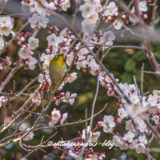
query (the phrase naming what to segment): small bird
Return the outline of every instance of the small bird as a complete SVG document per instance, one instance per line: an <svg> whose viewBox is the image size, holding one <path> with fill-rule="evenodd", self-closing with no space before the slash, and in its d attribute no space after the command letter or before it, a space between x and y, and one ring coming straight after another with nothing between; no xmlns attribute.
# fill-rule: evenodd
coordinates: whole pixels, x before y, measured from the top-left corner
<svg viewBox="0 0 160 160"><path fill-rule="evenodd" d="M49 65L49 73L51 81L52 82L51 89L54 90L54 88L59 86L62 80L67 72L67 67L64 59L63 54L59 53L55 56L54 56Z"/></svg>

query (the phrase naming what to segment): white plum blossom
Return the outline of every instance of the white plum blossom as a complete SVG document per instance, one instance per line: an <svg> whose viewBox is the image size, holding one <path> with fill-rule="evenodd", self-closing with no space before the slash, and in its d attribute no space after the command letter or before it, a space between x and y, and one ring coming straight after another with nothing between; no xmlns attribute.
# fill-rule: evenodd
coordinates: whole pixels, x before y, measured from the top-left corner
<svg viewBox="0 0 160 160"><path fill-rule="evenodd" d="M136 130L137 128L140 132L144 132L144 133L148 131L147 126L143 119L139 117L137 117L134 121L136 126Z"/></svg>
<svg viewBox="0 0 160 160"><path fill-rule="evenodd" d="M125 140L124 142L120 136L114 135L113 137L113 141L114 145L118 147L122 150L127 150L129 147L128 143L125 142Z"/></svg>
<svg viewBox="0 0 160 160"><path fill-rule="evenodd" d="M91 5L86 3L82 5L81 4L80 8L79 8L82 13L82 15L84 18L88 18L89 17L95 12L95 8L94 5Z"/></svg>
<svg viewBox="0 0 160 160"><path fill-rule="evenodd" d="M35 14L32 15L32 17L30 17L28 21L31 25L31 28L42 28L40 27L45 28L47 27L47 24L49 21L47 17L42 16L35 13Z"/></svg>
<svg viewBox="0 0 160 160"><path fill-rule="evenodd" d="M13 19L9 16L0 16L0 35L8 36L11 32L13 28Z"/></svg>
<svg viewBox="0 0 160 160"><path fill-rule="evenodd" d="M64 124L64 120L65 122L68 116L68 113L65 113L61 115L60 125L61 123L61 125Z"/></svg>
<svg viewBox="0 0 160 160"><path fill-rule="evenodd" d="M128 114L126 110L123 109L125 108L119 108L118 110L118 114L121 119L126 118L124 117L128 117Z"/></svg>
<svg viewBox="0 0 160 160"><path fill-rule="evenodd" d="M91 5L100 4L100 0L84 0L84 2Z"/></svg>
<svg viewBox="0 0 160 160"><path fill-rule="evenodd" d="M145 153L146 147L143 143L137 143L134 147L137 153Z"/></svg>
<svg viewBox="0 0 160 160"><path fill-rule="evenodd" d="M88 63L88 67L91 69L91 73L92 75L96 75L96 71L97 73L100 69L100 67L96 62L94 58L93 60L93 57L88 58L90 59Z"/></svg>
<svg viewBox="0 0 160 160"><path fill-rule="evenodd" d="M3 70L3 66L1 62L0 65L0 70Z"/></svg>
<svg viewBox="0 0 160 160"><path fill-rule="evenodd" d="M71 83L77 79L77 73L75 72L68 74L67 81L69 83Z"/></svg>
<svg viewBox="0 0 160 160"><path fill-rule="evenodd" d="M144 144L147 145L148 141L146 136L144 135L140 136L139 135L138 140L139 142Z"/></svg>
<svg viewBox="0 0 160 160"><path fill-rule="evenodd" d="M69 67L72 63L74 58L74 54L72 53L70 54L68 54L66 60L67 67L68 65Z"/></svg>
<svg viewBox="0 0 160 160"><path fill-rule="evenodd" d="M36 58L32 57L29 57L28 62L28 66L30 70L34 70L35 68L35 66L37 63L38 62Z"/></svg>
<svg viewBox="0 0 160 160"><path fill-rule="evenodd" d="M99 43L104 43L102 44L108 45L103 48L106 48L113 45L113 40L115 40L115 36L113 32L111 31L107 31L109 32L104 32L103 36L100 38Z"/></svg>
<svg viewBox="0 0 160 160"><path fill-rule="evenodd" d="M2 36L0 36L0 50L4 50L3 49L5 45L5 42Z"/></svg>
<svg viewBox="0 0 160 160"><path fill-rule="evenodd" d="M40 93L39 93L33 92L35 93L31 93L30 96L31 99L33 103L35 103L39 104L41 101Z"/></svg>
<svg viewBox="0 0 160 160"><path fill-rule="evenodd" d="M43 82L44 84L45 80L46 77L46 79L50 86L51 86L51 82L50 78L48 74L45 74L45 78L44 77L44 75L43 74L39 74L38 78L38 82L42 84Z"/></svg>
<svg viewBox="0 0 160 160"><path fill-rule="evenodd" d="M70 103L68 104L73 105L75 101L75 99L77 96L77 94L75 93L65 92L67 93L62 92L61 93L58 97L54 97L55 103L57 105L61 103L59 102ZM64 85L63 82L62 84Z"/></svg>
<svg viewBox="0 0 160 160"><path fill-rule="evenodd" d="M82 139L86 140L88 138L88 142L96 142L98 139L101 133L99 131L95 132L93 132L90 130L90 126L88 126L87 129L83 129L82 134ZM89 136L89 138L87 137Z"/></svg>
<svg viewBox="0 0 160 160"><path fill-rule="evenodd" d="M113 26L116 30L120 30L122 28L123 24L124 23L120 20L117 20L117 19L113 22Z"/></svg>
<svg viewBox="0 0 160 160"><path fill-rule="evenodd" d="M140 1L139 4L139 10L142 12L147 12L148 8L147 6L147 2L144 0L142 1Z"/></svg>
<svg viewBox="0 0 160 160"><path fill-rule="evenodd" d="M47 13L45 9L42 5L43 4L38 3L40 2L33 1L34 3L34 8L36 12L42 16L48 15L47 14Z"/></svg>
<svg viewBox="0 0 160 160"><path fill-rule="evenodd" d="M84 19L86 20L83 20L81 24L82 24L82 31L86 33L92 33L94 30L96 26L93 22L92 24L92 21L88 19Z"/></svg>
<svg viewBox="0 0 160 160"><path fill-rule="evenodd" d="M143 113L146 109L143 107L142 107L140 103L136 103L138 104L124 104L126 110L128 114L134 118L138 117L139 115Z"/></svg>
<svg viewBox="0 0 160 160"><path fill-rule="evenodd" d="M54 126L57 122L58 124L59 119L60 121L61 115L61 114L59 110L56 110L55 107L51 114L51 119L49 123L49 126Z"/></svg>
<svg viewBox="0 0 160 160"><path fill-rule="evenodd" d="M132 143L135 136L135 134L133 132L129 131L124 135L123 140L128 142L131 143Z"/></svg>
<svg viewBox="0 0 160 160"><path fill-rule="evenodd" d="M125 129L129 131L136 132L136 131L131 120L127 120L125 125Z"/></svg>
<svg viewBox="0 0 160 160"><path fill-rule="evenodd" d="M18 53L21 58L25 60L25 59L29 58L30 54L30 50L28 48L24 48L22 47L19 51L19 53Z"/></svg>
<svg viewBox="0 0 160 160"><path fill-rule="evenodd" d="M110 2L107 6L104 13L104 16L113 16L118 10L118 8L114 2Z"/></svg>
<svg viewBox="0 0 160 160"><path fill-rule="evenodd" d="M154 115L152 118L152 119L157 126L159 122L159 118L160 119L158 115Z"/></svg>
<svg viewBox="0 0 160 160"><path fill-rule="evenodd" d="M70 0L65 0L62 4L61 6L63 11L67 11L68 7L69 9L71 5L70 3Z"/></svg>
<svg viewBox="0 0 160 160"><path fill-rule="evenodd" d="M96 12L94 12L86 19L90 20L91 23L96 23L99 18L98 13Z"/></svg>
<svg viewBox="0 0 160 160"><path fill-rule="evenodd" d="M62 102L66 103L70 103L68 104L73 105L75 101L75 99L77 96L77 94L75 93L66 92L65 96L62 98Z"/></svg>
<svg viewBox="0 0 160 160"><path fill-rule="evenodd" d="M3 104L7 103L7 98L3 96L0 96L0 106L1 108Z"/></svg>
<svg viewBox="0 0 160 160"><path fill-rule="evenodd" d="M31 131L28 135L23 138L24 141L28 141L33 139L34 135L35 134ZM27 128L26 131L26 132L30 131L31 128Z"/></svg>
<svg viewBox="0 0 160 160"><path fill-rule="evenodd" d="M58 45L61 41L60 37L57 37L54 33L52 34L47 37L48 45L48 46L52 46L57 47Z"/></svg>
<svg viewBox="0 0 160 160"><path fill-rule="evenodd" d="M113 129L116 125L114 121L114 120L113 116L109 115L107 115L109 116L105 115L101 124L102 124L103 130L105 133L111 133Z"/></svg>
<svg viewBox="0 0 160 160"><path fill-rule="evenodd" d="M36 49L39 45L39 39L38 38L30 37L28 41L28 46L30 50L32 50Z"/></svg>
<svg viewBox="0 0 160 160"><path fill-rule="evenodd" d="M28 132L30 129L28 123L22 123L19 128L20 131L24 132ZM28 141L33 139L34 135L33 131L32 133L31 131L28 135L23 138L24 141Z"/></svg>
<svg viewBox="0 0 160 160"><path fill-rule="evenodd" d="M29 127L28 123L22 123L19 128L20 131L25 131L28 127L29 129Z"/></svg>

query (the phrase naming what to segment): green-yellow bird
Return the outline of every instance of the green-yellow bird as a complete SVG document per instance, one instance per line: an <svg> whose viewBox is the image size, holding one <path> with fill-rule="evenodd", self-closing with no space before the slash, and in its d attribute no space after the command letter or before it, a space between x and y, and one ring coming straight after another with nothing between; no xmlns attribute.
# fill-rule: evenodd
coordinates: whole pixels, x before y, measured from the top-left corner
<svg viewBox="0 0 160 160"><path fill-rule="evenodd" d="M63 55L59 53L60 54L58 54L55 56L54 56L49 65L49 72L50 78L52 82L51 88L53 91L55 87L59 86L62 80L67 72L67 68Z"/></svg>

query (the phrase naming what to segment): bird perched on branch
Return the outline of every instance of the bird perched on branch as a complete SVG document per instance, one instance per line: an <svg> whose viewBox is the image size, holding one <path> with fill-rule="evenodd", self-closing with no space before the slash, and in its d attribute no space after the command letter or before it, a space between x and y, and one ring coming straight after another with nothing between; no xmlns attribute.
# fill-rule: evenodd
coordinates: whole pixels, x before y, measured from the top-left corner
<svg viewBox="0 0 160 160"><path fill-rule="evenodd" d="M63 54L59 53L55 56L54 56L49 65L49 73L51 81L52 82L51 89L54 90L54 88L59 86L62 81L64 77L67 72L67 67L64 59Z"/></svg>

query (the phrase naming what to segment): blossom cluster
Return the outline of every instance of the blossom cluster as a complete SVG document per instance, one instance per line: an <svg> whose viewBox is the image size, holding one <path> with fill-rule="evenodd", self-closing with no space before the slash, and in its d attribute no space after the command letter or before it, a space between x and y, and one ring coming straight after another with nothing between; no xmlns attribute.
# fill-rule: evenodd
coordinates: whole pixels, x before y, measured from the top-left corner
<svg viewBox="0 0 160 160"><path fill-rule="evenodd" d="M54 107L54 109L51 113L50 121L49 122L49 126L53 126L60 121L60 124L63 124L66 119L67 119L68 113L61 114L59 110L56 110Z"/></svg>
<svg viewBox="0 0 160 160"><path fill-rule="evenodd" d="M49 15L45 8L44 7L48 8L49 9L55 11L53 10L63 11L67 11L68 7L69 9L71 5L70 2L70 0L66 0L60 1L56 0L52 0L48 2L45 0L38 1L34 0L22 0L22 4L28 7L29 7L30 11L32 12L36 12L41 15L44 16Z"/></svg>

